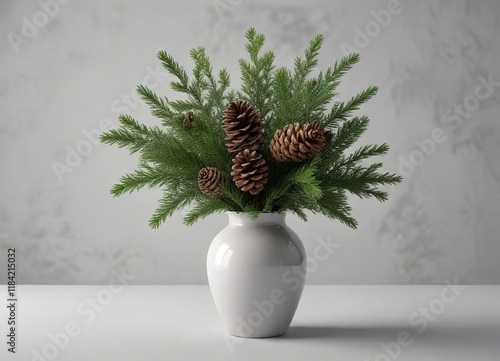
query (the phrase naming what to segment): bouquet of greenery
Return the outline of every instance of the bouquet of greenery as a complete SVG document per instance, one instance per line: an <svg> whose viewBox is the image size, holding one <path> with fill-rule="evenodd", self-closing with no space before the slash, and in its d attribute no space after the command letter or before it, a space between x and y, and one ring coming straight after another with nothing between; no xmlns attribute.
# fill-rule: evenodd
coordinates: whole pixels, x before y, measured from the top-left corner
<svg viewBox="0 0 500 361"><path fill-rule="evenodd" d="M306 210L339 220L354 229L358 223L351 216L346 192L362 197L374 197L381 201L387 200L387 193L379 189L381 185L398 183L402 179L398 175L378 172L383 164L378 162L367 166L360 163L366 158L385 154L389 148L387 144L362 146L349 154L345 154L367 128L370 120L365 116L353 116L353 112L377 93L378 87L371 86L346 102L333 101L341 78L360 58L356 53L344 57L326 70L311 74L317 65L317 57L324 39L321 34L311 40L303 58L296 58L293 69L274 66L275 54L271 51L261 53L265 37L251 28L246 32L248 59L239 59L242 85L240 91L230 90L230 75L224 68L215 75L204 48L192 49L190 55L194 62L192 77L166 51L160 51L158 57L165 69L176 78L169 84L173 90L185 94L181 99L172 100L159 96L146 86L140 85L137 89L142 99L150 106L153 115L160 119L163 127L147 127L128 115L120 115L120 127L101 134L101 142L128 148L131 153L140 152L138 168L134 172L124 175L111 191L115 197L146 187L162 187L164 194L157 209L150 220L150 226L156 228L176 211L189 206L184 222L189 225L199 219L216 212L232 211L245 213L254 218L263 212L291 212L306 221Z"/></svg>

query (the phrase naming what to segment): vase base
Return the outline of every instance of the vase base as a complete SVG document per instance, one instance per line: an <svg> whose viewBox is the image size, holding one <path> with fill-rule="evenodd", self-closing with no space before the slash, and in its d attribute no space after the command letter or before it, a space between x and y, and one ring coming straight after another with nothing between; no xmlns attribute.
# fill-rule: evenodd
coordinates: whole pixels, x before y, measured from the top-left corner
<svg viewBox="0 0 500 361"><path fill-rule="evenodd" d="M233 333L227 332L228 335L240 338L250 338L254 339L263 338L271 338L280 337L286 335L287 331L283 332L277 333L276 334L262 335L251 335L249 336L245 335L241 335Z"/></svg>

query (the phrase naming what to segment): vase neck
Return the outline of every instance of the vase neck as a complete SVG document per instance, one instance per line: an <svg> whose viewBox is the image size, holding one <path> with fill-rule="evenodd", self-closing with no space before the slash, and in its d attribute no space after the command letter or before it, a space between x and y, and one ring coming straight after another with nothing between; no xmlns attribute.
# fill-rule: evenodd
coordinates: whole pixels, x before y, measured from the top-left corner
<svg viewBox="0 0 500 361"><path fill-rule="evenodd" d="M227 212L229 219L229 225L243 225L274 224L278 224L285 225L285 221L286 213L260 213L258 218L254 219L250 218L247 214L243 213L233 212Z"/></svg>

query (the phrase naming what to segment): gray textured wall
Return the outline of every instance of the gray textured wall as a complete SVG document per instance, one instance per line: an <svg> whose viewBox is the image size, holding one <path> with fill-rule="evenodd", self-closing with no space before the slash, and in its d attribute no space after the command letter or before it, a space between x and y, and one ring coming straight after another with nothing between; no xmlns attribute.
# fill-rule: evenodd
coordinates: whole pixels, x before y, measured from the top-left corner
<svg viewBox="0 0 500 361"><path fill-rule="evenodd" d="M166 77L157 71L156 51L164 48L185 64L190 47L205 45L217 68L228 67L237 86L237 58L243 55L243 32L251 25L268 36L267 48L275 49L280 64L291 64L314 34L322 33L327 37L319 64L324 68L343 55L347 48L358 48L363 61L344 79L339 98L346 99L369 85L378 84L381 93L361 110L372 118L372 125L361 142L389 142L393 148L385 160L387 171L402 171L406 181L391 191L391 200L384 204L352 198L354 214L361 224L357 232L319 216L311 216L307 224L289 216L289 223L302 238L310 255L323 240L338 244L329 259L318 263L309 277L310 284L438 283L457 277L463 283L500 283L500 191L500 64L500 1L402 0L396 8L394 1L287 1L259 2L247 0L188 1L73 1L45 10L52 14L44 15L38 1L2 1L0 5L0 178L0 276L5 272L7 247L17 247L20 282L26 283L75 284L107 283L113 269L127 264L133 271L136 283L155 284L206 283L205 257L211 238L227 223L224 215L212 216L189 229L181 224L182 213L172 217L160 230L148 230L147 221L155 207L160 192L147 190L115 200L108 195L110 185L122 174L134 168L136 160L125 151L83 141L97 132L105 118L115 123L119 113L125 111L150 124L154 122L145 106L136 102L130 95L146 76L160 93L169 94ZM59 178L53 170L53 162L65 163L72 162ZM67 155L76 149L87 154L80 159Z"/></svg>

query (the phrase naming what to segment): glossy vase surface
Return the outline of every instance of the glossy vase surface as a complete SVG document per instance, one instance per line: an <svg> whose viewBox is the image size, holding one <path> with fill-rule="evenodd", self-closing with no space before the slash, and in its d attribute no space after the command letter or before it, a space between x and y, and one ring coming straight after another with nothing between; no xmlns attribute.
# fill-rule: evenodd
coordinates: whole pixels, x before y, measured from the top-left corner
<svg viewBox="0 0 500 361"><path fill-rule="evenodd" d="M285 224L285 213L263 213L255 220L242 213L228 212L229 224L212 240L207 257L207 270L210 287L215 304L226 329L229 334L241 337L271 337L285 334L291 322L300 300L304 284L304 276L306 272L306 259L304 247L298 236Z"/></svg>

